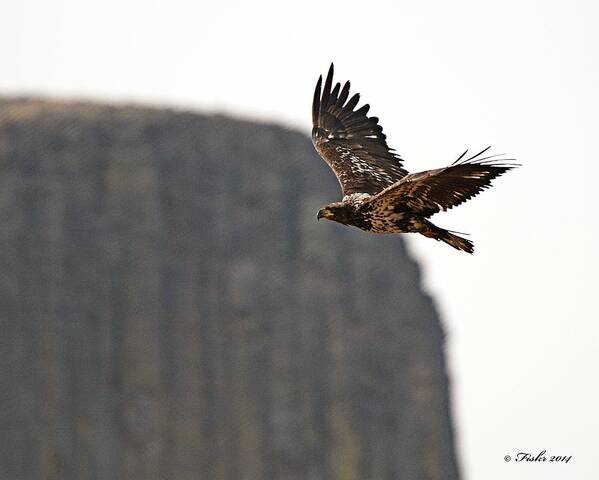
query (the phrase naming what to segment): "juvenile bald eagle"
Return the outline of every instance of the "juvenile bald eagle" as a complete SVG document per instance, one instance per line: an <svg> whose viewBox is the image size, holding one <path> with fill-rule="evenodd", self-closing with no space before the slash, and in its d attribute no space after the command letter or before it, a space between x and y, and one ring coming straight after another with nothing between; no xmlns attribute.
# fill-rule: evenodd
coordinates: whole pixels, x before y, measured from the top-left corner
<svg viewBox="0 0 599 480"><path fill-rule="evenodd" d="M409 174L403 167L401 157L389 148L377 117L368 117L369 104L355 110L360 97L357 93L349 99L350 81L342 87L339 82L333 87L333 64L331 64L323 89L321 75L318 80L314 95L312 112L313 118L312 141L317 151L337 176L343 192L343 201L328 204L318 212L318 219L324 218L375 233L400 233L415 232L444 242L459 250L473 253L473 243L451 231L436 226L428 220L433 214L447 210L464 202L491 186L491 181L516 166L510 159L497 159L498 155L485 155L490 147L468 158L465 152L449 167Z"/></svg>

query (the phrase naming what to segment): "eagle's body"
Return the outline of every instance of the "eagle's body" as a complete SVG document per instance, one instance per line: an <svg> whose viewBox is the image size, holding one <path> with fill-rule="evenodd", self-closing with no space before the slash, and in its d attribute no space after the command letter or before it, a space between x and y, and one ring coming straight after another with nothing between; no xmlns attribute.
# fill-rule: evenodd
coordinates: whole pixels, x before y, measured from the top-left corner
<svg viewBox="0 0 599 480"><path fill-rule="evenodd" d="M419 223L419 218L408 211L401 211L401 208L392 208L394 209L381 208L368 201L373 196L366 194L354 194L344 197L342 202L338 202L327 205L326 209L334 214L330 218L344 224L354 226L366 231L374 233L401 233L414 232L418 231ZM325 213L322 218L329 218Z"/></svg>
<svg viewBox="0 0 599 480"><path fill-rule="evenodd" d="M317 151L333 170L339 180L344 196L342 201L328 204L318 212L318 218L324 218L374 233L406 233L415 232L443 241L460 250L473 253L472 242L434 225L427 219L432 215L460 204L489 187L492 180L515 166L507 161L495 162L496 155L483 157L488 148L468 159L465 152L449 167L410 174L403 168L401 157L388 146L377 117L367 117L368 104L354 111L359 99L359 93L348 99L350 85L347 81L342 89L339 83L332 87L333 69L331 64L321 96L322 76L318 81L314 95L312 140Z"/></svg>

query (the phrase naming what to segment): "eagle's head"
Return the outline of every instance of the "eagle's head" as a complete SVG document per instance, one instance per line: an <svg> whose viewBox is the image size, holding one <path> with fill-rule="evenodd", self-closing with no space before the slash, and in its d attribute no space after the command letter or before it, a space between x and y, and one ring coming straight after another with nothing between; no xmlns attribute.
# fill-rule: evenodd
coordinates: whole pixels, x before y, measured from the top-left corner
<svg viewBox="0 0 599 480"><path fill-rule="evenodd" d="M324 218L330 220L345 224L347 224L351 213L346 204L341 202L337 202L326 205L318 211L317 218L318 219Z"/></svg>

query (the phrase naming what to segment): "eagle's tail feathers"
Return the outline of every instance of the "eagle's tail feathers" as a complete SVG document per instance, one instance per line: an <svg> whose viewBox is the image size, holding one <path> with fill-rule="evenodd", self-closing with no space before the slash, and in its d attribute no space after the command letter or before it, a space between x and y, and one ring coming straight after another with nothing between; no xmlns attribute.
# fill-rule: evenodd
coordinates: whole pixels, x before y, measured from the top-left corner
<svg viewBox="0 0 599 480"><path fill-rule="evenodd" d="M472 254L474 251L474 246L473 242L469 240L457 235L451 231L438 227L428 221L420 232L427 237L436 239L436 240L444 242L456 249Z"/></svg>
<svg viewBox="0 0 599 480"><path fill-rule="evenodd" d="M445 231L438 239L450 245L458 250L464 251L471 254L474 252L474 246L473 242L460 236L454 234L447 231Z"/></svg>

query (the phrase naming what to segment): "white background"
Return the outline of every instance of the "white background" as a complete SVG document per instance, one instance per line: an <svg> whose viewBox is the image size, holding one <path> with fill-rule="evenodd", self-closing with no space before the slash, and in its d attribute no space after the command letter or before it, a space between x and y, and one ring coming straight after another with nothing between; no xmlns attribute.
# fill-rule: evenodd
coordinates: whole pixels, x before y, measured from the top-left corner
<svg viewBox="0 0 599 480"><path fill-rule="evenodd" d="M453 401L461 468L466 479L599 479L599 317L596 306L598 257L595 252L598 227L595 188L598 170L599 97L598 12L594 2L516 1L305 2L171 2L106 0L102 2L22 0L3 5L0 20L0 95L26 94L172 105L280 122L309 133L311 96L316 79L334 59L338 81L349 79L381 120L392 146L402 154L410 171L449 164L465 147L480 148L490 144L516 158L525 166L495 181L496 186L468 204L436 218L438 225L471 233L477 249L472 257L426 238L409 237L410 247L424 265L426 287L435 295L446 320ZM574 455L567 465L506 463L503 456L521 451L536 453L544 448L548 453Z"/></svg>

